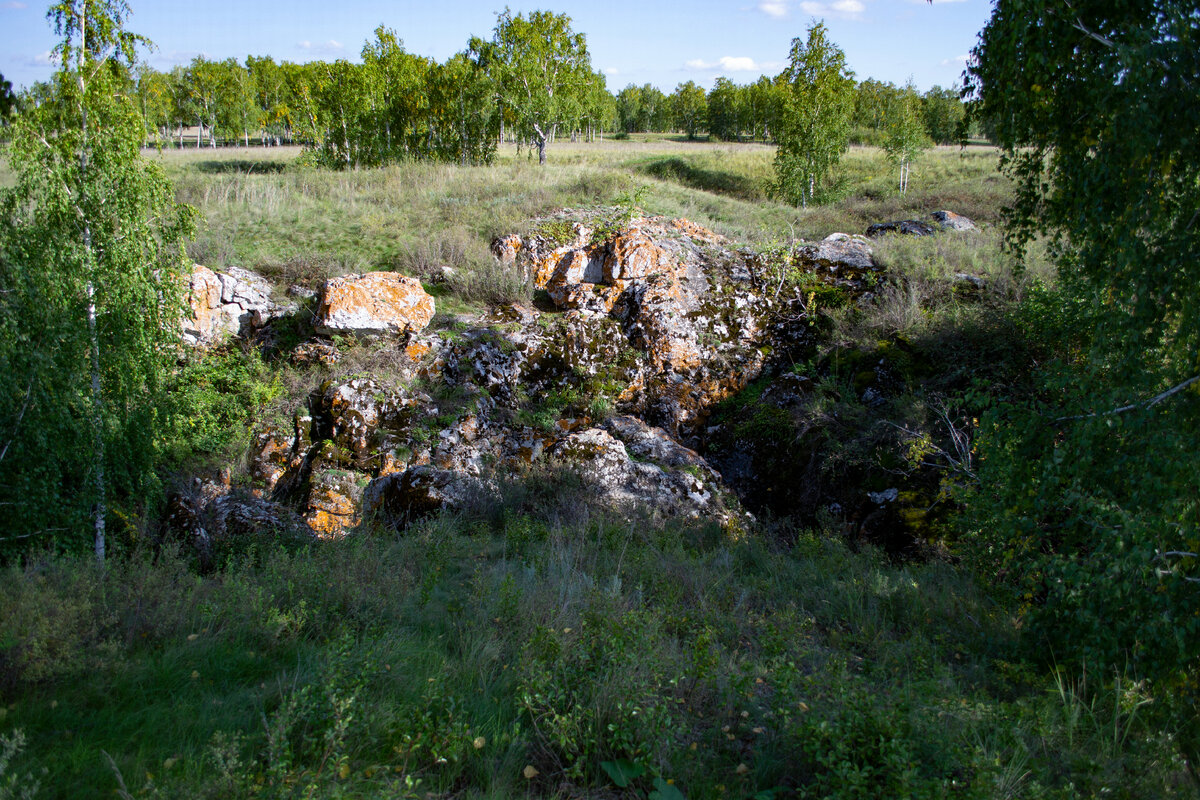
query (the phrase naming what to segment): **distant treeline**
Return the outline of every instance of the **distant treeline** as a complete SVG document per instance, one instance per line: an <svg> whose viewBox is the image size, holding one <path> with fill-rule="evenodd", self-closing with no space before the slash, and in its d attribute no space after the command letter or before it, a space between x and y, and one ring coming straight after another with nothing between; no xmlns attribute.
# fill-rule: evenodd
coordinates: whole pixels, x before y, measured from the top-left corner
<svg viewBox="0 0 1200 800"><path fill-rule="evenodd" d="M669 96L650 84L642 86L628 85L616 97L620 130L626 133L645 132L681 132L693 136L702 131L714 138L729 141L772 141L788 92L786 76L782 73L774 78L763 76L753 83L739 86L725 77L718 77L714 86L707 94L693 82L682 84ZM852 124L851 140L864 144L882 145L889 123L902 108L905 97L914 89L872 79L857 84ZM946 144L958 141L966 109L956 88L934 87L919 97L922 117L929 138L937 143Z"/></svg>
<svg viewBox="0 0 1200 800"><path fill-rule="evenodd" d="M500 14L492 40L471 39L466 49L443 63L407 52L395 31L380 26L361 51L362 64L341 60L303 63L279 62L268 56L216 61L197 56L190 64L162 73L143 63L124 77L146 121L148 143L164 147L303 144L311 148L320 162L332 167L361 167L414 159L476 164L491 163L497 145L506 141L539 149L561 137L590 141L609 133L674 132L729 141L773 141L789 88L784 74L740 86L721 76L707 93L693 81L679 84L670 96L652 85L629 85L613 96L602 73L592 69L584 35L571 32L568 17L537 11L528 17ZM916 90L868 78L857 84L850 141L882 145L889 124ZM917 98L928 137L939 144L958 141L965 110L957 89L935 87ZM50 86L38 83L20 95L16 105L37 105L49 94Z"/></svg>

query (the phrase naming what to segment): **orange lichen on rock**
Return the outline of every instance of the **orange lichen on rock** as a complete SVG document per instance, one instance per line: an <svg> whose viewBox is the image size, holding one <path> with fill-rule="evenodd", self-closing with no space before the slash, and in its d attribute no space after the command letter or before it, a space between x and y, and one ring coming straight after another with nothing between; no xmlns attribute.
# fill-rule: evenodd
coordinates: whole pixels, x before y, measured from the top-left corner
<svg viewBox="0 0 1200 800"><path fill-rule="evenodd" d="M430 345L418 342L414 342L405 347L405 353L408 358L414 361L419 361L424 355L430 351Z"/></svg>
<svg viewBox="0 0 1200 800"><path fill-rule="evenodd" d="M419 331L428 325L434 314L434 299L427 293L417 279L390 272L373 272L332 278L324 284L316 325L318 332L325 333L394 334Z"/></svg>
<svg viewBox="0 0 1200 800"><path fill-rule="evenodd" d="M682 233L696 239L710 243L715 243L725 241L724 237L698 224L687 219L682 218L673 220L669 223L673 228Z"/></svg>

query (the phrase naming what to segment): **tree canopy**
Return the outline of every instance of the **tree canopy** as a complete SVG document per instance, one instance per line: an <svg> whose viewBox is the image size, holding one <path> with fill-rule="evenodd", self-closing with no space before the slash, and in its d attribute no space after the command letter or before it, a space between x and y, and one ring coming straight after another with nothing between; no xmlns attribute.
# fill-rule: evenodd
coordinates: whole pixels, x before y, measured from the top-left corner
<svg viewBox="0 0 1200 800"><path fill-rule="evenodd" d="M1083 0L1068 5L1048 0L1000 0L973 53L968 89L1003 150L1002 167L1015 181L1015 199L1008 215L1012 245L1017 248L1045 236L1058 263L1061 290L1037 294L1026 323L1054 357L1043 357L1033 397L1003 404L982 420L985 491L975 507L977 532L989 569L1019 587L1029 601L1028 627L1040 647L1052 641L1056 661L1159 681L1165 700L1188 720L1179 734L1193 757L1200 752L1200 618L1195 612L1200 590L1200 509L1195 498L1200 479L1200 258L1200 18L1194 2L1178 0Z"/></svg>

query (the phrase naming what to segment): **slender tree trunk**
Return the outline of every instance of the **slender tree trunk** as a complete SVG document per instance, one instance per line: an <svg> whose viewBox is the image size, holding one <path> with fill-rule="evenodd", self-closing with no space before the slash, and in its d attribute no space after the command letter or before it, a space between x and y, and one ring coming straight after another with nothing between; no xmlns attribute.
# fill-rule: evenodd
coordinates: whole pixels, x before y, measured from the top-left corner
<svg viewBox="0 0 1200 800"><path fill-rule="evenodd" d="M204 126L202 120L198 119L197 123L196 146L198 151L202 145L202 135Z"/></svg>
<svg viewBox="0 0 1200 800"><path fill-rule="evenodd" d="M104 565L106 545L106 491L104 467L103 407L94 277L92 270L95 258L85 199L88 164L88 120L84 60L87 25L87 5L83 4L81 11L80 34L77 68L81 116L81 145L79 154L80 176L80 206L84 210L83 241L87 272L86 281L87 316L90 364L90 382L94 436L92 457L93 479L96 495L93 508L94 552L98 563Z"/></svg>

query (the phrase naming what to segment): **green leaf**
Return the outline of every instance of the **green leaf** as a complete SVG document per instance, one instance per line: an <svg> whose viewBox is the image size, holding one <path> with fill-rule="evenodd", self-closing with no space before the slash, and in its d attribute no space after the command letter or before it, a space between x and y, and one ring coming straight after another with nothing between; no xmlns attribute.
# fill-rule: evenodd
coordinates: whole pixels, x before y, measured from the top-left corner
<svg viewBox="0 0 1200 800"><path fill-rule="evenodd" d="M605 761L600 763L601 767L618 788L627 788L631 782L645 774L645 767L627 759L618 759L614 761Z"/></svg>
<svg viewBox="0 0 1200 800"><path fill-rule="evenodd" d="M685 795L674 785L661 778L655 778L653 782L655 789L648 794L648 800L686 800Z"/></svg>

